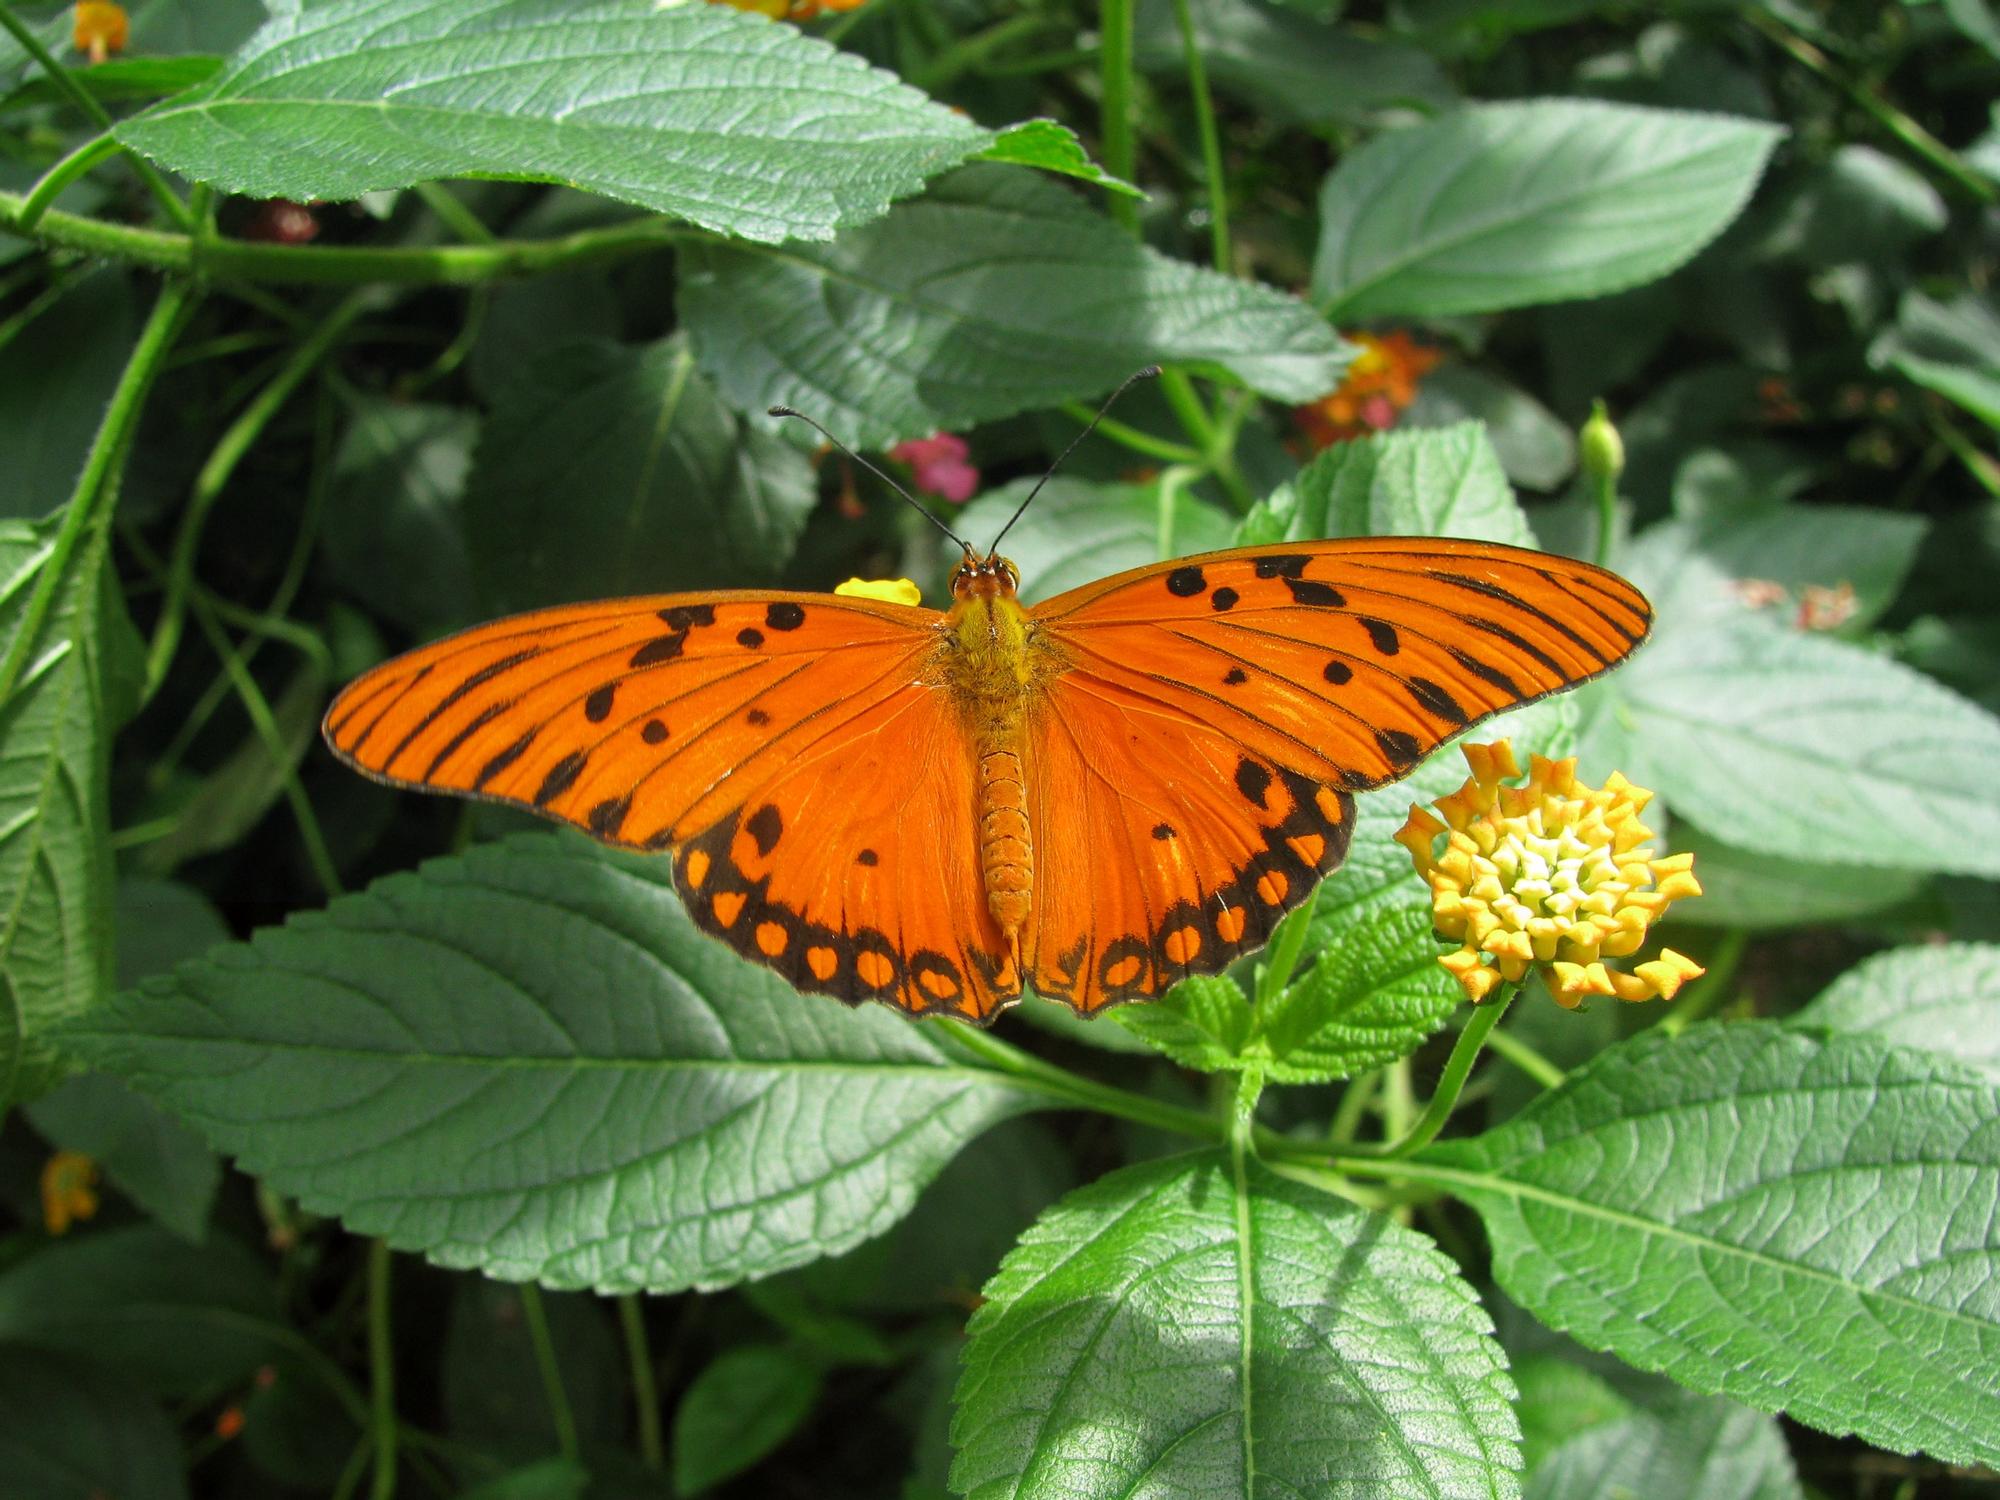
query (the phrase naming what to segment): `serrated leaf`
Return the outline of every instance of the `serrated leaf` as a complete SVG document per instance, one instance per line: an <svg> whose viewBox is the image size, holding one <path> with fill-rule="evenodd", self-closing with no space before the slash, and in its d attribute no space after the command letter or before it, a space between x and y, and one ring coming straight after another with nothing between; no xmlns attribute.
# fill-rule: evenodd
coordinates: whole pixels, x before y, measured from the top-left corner
<svg viewBox="0 0 2000 1500"><path fill-rule="evenodd" d="M1704 1500L1801 1500L1804 1494L1782 1432L1772 1419L1734 1403L1677 1391L1645 1410L1631 1412L1589 1430L1560 1445L1530 1472L1526 1500L1592 1500L1619 1495L1699 1496Z"/></svg>
<svg viewBox="0 0 2000 1500"><path fill-rule="evenodd" d="M895 1223L947 1158L984 1127L1038 1103L988 1071L954 1061L937 1031L876 1009L853 1011L791 989L698 933L672 894L666 860L605 856L579 838L528 834L396 876L118 997L73 1034L93 1062L126 1076L283 1194L441 1264L562 1287L665 1290L721 1286L843 1250Z"/></svg>
<svg viewBox="0 0 2000 1500"><path fill-rule="evenodd" d="M696 1495L755 1464L794 1431L816 1404L821 1384L820 1368L798 1351L782 1345L747 1345L726 1351L697 1375L676 1409L673 1426L673 1465L675 1494L684 1497Z"/></svg>
<svg viewBox="0 0 2000 1500"><path fill-rule="evenodd" d="M998 131L991 144L979 153L978 159L1034 168L1078 178L1124 196L1142 199L1147 195L1138 187L1112 174L1093 161L1074 131L1057 120L1035 117Z"/></svg>
<svg viewBox="0 0 2000 1500"><path fill-rule="evenodd" d="M828 238L842 226L866 221L985 144L987 132L848 52L729 7L693 4L663 8L648 0L327 0L276 16L237 51L213 80L120 123L121 142L192 179L248 196L340 200L440 177L492 177L565 183L687 219L719 232L765 242Z"/></svg>
<svg viewBox="0 0 2000 1500"><path fill-rule="evenodd" d="M1117 572L1158 561L1160 506L1157 487L1103 484L1059 476L1050 480L1005 538L1006 555L1021 569L1023 602L1032 603ZM1229 546L1233 523L1221 510L1182 491L1175 499L1173 545L1176 556ZM1006 524L1036 481L1026 478L987 493L950 518L953 529L978 546L986 545Z"/></svg>
<svg viewBox="0 0 2000 1500"><path fill-rule="evenodd" d="M112 1374L79 1362L29 1350L0 1346L0 1473L6 1473L9 1500L86 1500L93 1495L116 1496L120 1500L187 1500L179 1435L155 1402Z"/></svg>
<svg viewBox="0 0 2000 1500"><path fill-rule="evenodd" d="M1782 130L1745 118L1548 99L1467 107L1432 122L1383 135L1345 157L1326 181L1320 203L1322 237L1313 271L1313 294L1339 318L1442 316L1598 296L1647 282L1677 267L1714 238L1744 207Z"/></svg>
<svg viewBox="0 0 2000 1500"><path fill-rule="evenodd" d="M1754 618L1683 632L1665 632L1616 678L1616 695L1632 725L1626 774L1661 793L1677 813L1740 847L1800 860L1990 875L2000 874L2000 804L1991 770L2000 760L2000 720L1910 669L1845 642L1779 629Z"/></svg>
<svg viewBox="0 0 2000 1500"><path fill-rule="evenodd" d="M818 496L812 469L800 449L766 431L746 425L720 401L683 336L635 348L595 340L566 345L544 356L503 390L479 443L465 501L467 533L478 590L498 610L677 589L777 581Z"/></svg>
<svg viewBox="0 0 2000 1500"><path fill-rule="evenodd" d="M1335 445L1317 456L1293 481L1245 519L1236 537L1240 544L1291 539L1393 535L1449 536L1533 546L1534 539L1489 439L1478 422L1464 422L1449 427L1399 430Z"/></svg>
<svg viewBox="0 0 2000 1500"><path fill-rule="evenodd" d="M1939 1053L1972 1067L2000 1083L2000 946L1986 942L1900 948L1877 954L1850 969L1791 1019L1793 1024L1876 1035L1889 1042Z"/></svg>
<svg viewBox="0 0 2000 1500"><path fill-rule="evenodd" d="M1992 1462L2000 1453L2000 1219L1993 1210L2000 1187L2000 1090L1958 1065L1864 1037L1825 1036L1768 1022L1703 1026L1672 1040L1650 1032L1605 1053L1512 1119L1479 1137L1432 1146L1412 1164L1412 1175L1467 1200L1482 1217L1495 1251L1495 1275L1508 1294L1548 1325L1679 1382L1901 1452L1922 1450L1948 1462Z"/></svg>
<svg viewBox="0 0 2000 1500"><path fill-rule="evenodd" d="M1672 846L1675 852L1693 852L1703 891L1699 905L1684 909L1705 924L1758 931L1843 922L1897 906L1922 892L1930 879L1923 872L1794 860L1726 844L1683 820L1673 825Z"/></svg>
<svg viewBox="0 0 2000 1500"><path fill-rule="evenodd" d="M1259 1163L1206 1152L1125 1168L1060 1201L1004 1261L971 1325L953 1430L953 1487L970 1500L1075 1500L1143 1495L1374 1497L1395 1494L1496 1497L1518 1495L1518 1432L1503 1358L1477 1297L1430 1242L1378 1215L1280 1177Z"/></svg>
<svg viewBox="0 0 2000 1500"><path fill-rule="evenodd" d="M123 620L102 576L106 542L101 527L80 540L59 578L12 695L0 705L0 1106L44 1092L61 1070L49 1035L61 1020L84 1012L105 994L113 972L110 912L114 874L108 844L108 744L114 717L106 635ZM60 514L40 523L0 522L0 661L17 649L63 519Z"/></svg>
<svg viewBox="0 0 2000 1500"><path fill-rule="evenodd" d="M1333 329L1298 298L1159 255L1086 206L1075 194L1027 172L987 163L953 173L876 224L844 234L830 247L794 246L778 253L747 245L693 245L681 254L679 310L706 370L740 411L784 403L808 411L856 447L877 446L1106 391L1144 364L1161 362L1220 372L1281 400L1307 400L1337 386L1348 356Z"/></svg>
<svg viewBox="0 0 2000 1500"><path fill-rule="evenodd" d="M1447 364L1424 377L1414 401L1402 415L1400 426L1406 429L1449 427L1469 420L1481 424L1508 480L1535 490L1553 491L1572 475L1576 464L1576 442L1571 430L1524 388L1490 371L1459 364Z"/></svg>
<svg viewBox="0 0 2000 1500"><path fill-rule="evenodd" d="M149 1224L52 1242L0 1274L0 1343L35 1348L100 1362L160 1394L190 1396L244 1380L297 1337L281 1317L274 1278L256 1256L235 1241L220 1236L201 1248L192 1246Z"/></svg>
<svg viewBox="0 0 2000 1500"><path fill-rule="evenodd" d="M1463 991L1437 963L1439 951L1427 902L1385 906L1338 924L1314 966L1257 1014L1257 1038L1272 1055L1266 1074L1274 1082L1307 1083L1347 1078L1407 1056L1442 1026L1463 1001Z"/></svg>
<svg viewBox="0 0 2000 1500"><path fill-rule="evenodd" d="M1257 1027L1247 996L1233 979L1219 975L1191 977L1174 986L1157 1003L1119 1008L1112 1012L1111 1020L1181 1066L1207 1072L1238 1071L1246 1065L1245 1052Z"/></svg>

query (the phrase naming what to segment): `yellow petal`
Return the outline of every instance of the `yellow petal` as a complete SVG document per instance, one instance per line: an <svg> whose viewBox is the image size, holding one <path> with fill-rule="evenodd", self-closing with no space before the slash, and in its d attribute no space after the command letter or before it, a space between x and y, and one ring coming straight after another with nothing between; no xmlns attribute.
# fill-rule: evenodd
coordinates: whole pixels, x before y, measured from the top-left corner
<svg viewBox="0 0 2000 1500"><path fill-rule="evenodd" d="M857 577L850 579L836 587L835 595L867 598L916 607L921 601L921 591L913 581L908 579L876 580L864 580Z"/></svg>

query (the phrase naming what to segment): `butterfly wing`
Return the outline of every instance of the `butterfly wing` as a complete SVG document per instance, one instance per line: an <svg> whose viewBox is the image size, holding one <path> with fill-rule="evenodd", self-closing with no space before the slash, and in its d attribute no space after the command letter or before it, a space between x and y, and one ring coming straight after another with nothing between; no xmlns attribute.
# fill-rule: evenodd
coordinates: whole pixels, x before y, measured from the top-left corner
<svg viewBox="0 0 2000 1500"><path fill-rule="evenodd" d="M1030 983L1083 1009L1156 994L1186 973L1211 972L1262 943L1277 919L1343 858L1353 816L1350 794L1400 778L1444 740L1486 717L1602 674L1644 640L1651 611L1637 589L1593 565L1496 544L1425 538L1377 538L1242 549L1129 571L1040 603L1031 616L1065 669L1051 680L1035 739L1036 901L1028 946Z"/></svg>
<svg viewBox="0 0 2000 1500"><path fill-rule="evenodd" d="M979 923L981 907L969 763L930 666L942 617L934 611L839 595L718 593L641 598L540 611L483 625L385 663L348 686L328 709L323 732L334 752L361 772L395 785L496 799L579 827L608 843L645 849L676 848L676 880L699 924L805 990L985 1015L1011 993Z"/></svg>

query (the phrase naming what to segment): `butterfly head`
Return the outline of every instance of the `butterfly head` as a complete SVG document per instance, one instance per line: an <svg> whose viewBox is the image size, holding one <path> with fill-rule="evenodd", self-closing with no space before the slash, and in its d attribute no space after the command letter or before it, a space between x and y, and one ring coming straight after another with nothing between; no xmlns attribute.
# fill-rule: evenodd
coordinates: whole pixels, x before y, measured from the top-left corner
<svg viewBox="0 0 2000 1500"><path fill-rule="evenodd" d="M994 553L980 559L969 552L953 573L951 587L954 599L981 598L1014 598L1019 587L1019 571L1011 561Z"/></svg>

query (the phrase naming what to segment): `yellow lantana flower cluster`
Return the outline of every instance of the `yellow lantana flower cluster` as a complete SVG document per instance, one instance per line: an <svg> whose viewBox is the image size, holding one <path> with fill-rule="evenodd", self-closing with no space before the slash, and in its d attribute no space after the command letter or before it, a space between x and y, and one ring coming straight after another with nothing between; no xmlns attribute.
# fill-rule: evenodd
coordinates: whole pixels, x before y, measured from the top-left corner
<svg viewBox="0 0 2000 1500"><path fill-rule="evenodd" d="M1524 785L1507 784L1521 774L1508 741L1461 747L1473 774L1459 790L1432 803L1436 813L1415 805L1396 839L1410 850L1419 873L1431 888L1435 928L1462 947L1438 960L1477 1004L1503 981L1517 982L1538 967L1558 1003L1574 1009L1588 995L1611 995L1628 1002L1671 997L1703 968L1670 948L1627 972L1608 967L1604 960L1634 955L1674 900L1701 894L1689 854L1655 857L1652 832L1638 818L1653 794L1614 773L1599 790L1577 781L1574 758L1554 761L1535 755Z"/></svg>
<svg viewBox="0 0 2000 1500"><path fill-rule="evenodd" d="M65 1149L55 1151L44 1164L39 1178L45 1227L51 1235L61 1236L76 1222L94 1217L100 1203L96 1189L100 1170L92 1157L80 1152Z"/></svg>

